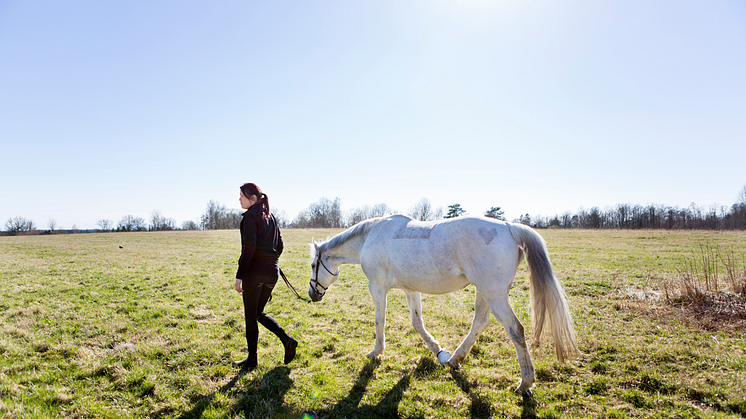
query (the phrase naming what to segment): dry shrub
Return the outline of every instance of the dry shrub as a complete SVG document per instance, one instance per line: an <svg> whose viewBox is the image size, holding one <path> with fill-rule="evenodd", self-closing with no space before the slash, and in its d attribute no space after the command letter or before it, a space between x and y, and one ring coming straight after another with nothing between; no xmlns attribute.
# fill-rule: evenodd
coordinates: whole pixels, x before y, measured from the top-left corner
<svg viewBox="0 0 746 419"><path fill-rule="evenodd" d="M660 279L658 286L662 291L659 299L645 307L639 303L630 306L647 311L652 314L668 318L674 318L692 327L705 330L746 331L746 258L737 256L734 252L726 253L712 246L702 245L698 254L686 262L684 267L672 277Z"/></svg>

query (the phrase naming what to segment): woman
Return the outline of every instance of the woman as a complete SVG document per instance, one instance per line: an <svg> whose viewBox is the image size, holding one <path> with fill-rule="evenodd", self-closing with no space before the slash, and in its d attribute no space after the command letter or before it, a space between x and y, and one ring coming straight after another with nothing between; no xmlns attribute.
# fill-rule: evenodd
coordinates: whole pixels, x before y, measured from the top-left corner
<svg viewBox="0 0 746 419"><path fill-rule="evenodd" d="M283 241L275 218L270 211L268 198L254 183L246 183L240 187L240 201L242 209L246 210L240 224L242 251L236 276L235 288L238 293L242 294L244 307L248 356L245 360L233 362L236 367L252 369L257 366L258 322L280 338L285 350L284 363L288 364L295 357L297 341L290 337L285 332L273 318L263 312L278 278L279 267L278 260L283 250Z"/></svg>

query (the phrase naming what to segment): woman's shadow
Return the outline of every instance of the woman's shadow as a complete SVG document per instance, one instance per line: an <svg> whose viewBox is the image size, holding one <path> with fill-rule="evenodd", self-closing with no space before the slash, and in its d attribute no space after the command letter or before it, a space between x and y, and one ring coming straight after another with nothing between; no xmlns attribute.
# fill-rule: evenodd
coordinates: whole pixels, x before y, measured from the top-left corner
<svg viewBox="0 0 746 419"><path fill-rule="evenodd" d="M236 387L241 378L250 371L242 369L233 379L218 390L201 398L191 410L179 417L185 419L194 419L201 418L204 411L211 405L217 394L221 394L233 400L232 405L228 409L231 416L237 413L243 413L243 416L254 415L265 413L266 418L280 412L275 411L276 406L282 407L284 395L293 386L293 380L289 378L290 368L282 366L273 369L263 376L258 376L248 383Z"/></svg>

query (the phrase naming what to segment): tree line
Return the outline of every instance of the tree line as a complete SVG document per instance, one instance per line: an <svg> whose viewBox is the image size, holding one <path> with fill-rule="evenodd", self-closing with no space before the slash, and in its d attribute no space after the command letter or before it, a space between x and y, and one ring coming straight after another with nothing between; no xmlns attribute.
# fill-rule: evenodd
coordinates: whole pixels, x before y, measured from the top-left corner
<svg viewBox="0 0 746 419"><path fill-rule="evenodd" d="M519 221L538 228L570 228L593 229L661 229L674 230L678 229L737 230L746 230L746 203L736 203L729 207L725 206L712 206L705 208L693 203L685 208L651 204L646 206L639 205L621 204L603 210L596 207L586 210L582 209L575 213L568 212L550 217L539 216L532 219L528 214L522 215Z"/></svg>
<svg viewBox="0 0 746 419"><path fill-rule="evenodd" d="M365 205L345 212L341 207L341 201L338 197L333 200L322 197L318 202L310 204L307 208L301 211L293 221L280 224L286 228L346 228L367 219L400 213L386 204ZM449 205L447 211L440 207L433 207L428 198L422 198L407 211L406 215L420 221L430 221L457 217L466 213L458 203ZM484 216L505 220L504 213L500 207L493 207L484 214Z"/></svg>
<svg viewBox="0 0 746 419"><path fill-rule="evenodd" d="M621 204L605 209L593 207L589 210L581 209L576 212L566 212L561 215L532 217L527 213L511 221L540 228L613 229L670 229L746 230L746 184L737 196L737 202L730 206L719 206L701 207L693 203L684 208L654 204L644 205ZM282 224L282 228L342 228L351 226L365 219L398 213L385 204L367 205L352 210L346 213L342 211L339 197L332 200L323 198L299 213L294 221ZM458 203L449 205L446 212L442 207L433 208L427 198L421 198L406 214L417 220L424 221L452 218L464 215L466 211ZM506 221L504 210L499 206L494 206L481 215Z"/></svg>
<svg viewBox="0 0 746 419"><path fill-rule="evenodd" d="M653 204L643 205L620 204L603 210L593 206L590 210L581 209L576 212L566 212L560 215L532 217L526 213L511 221L539 228L613 229L670 229L746 230L746 184L737 197L737 202L730 206L720 206L700 207L693 203L684 208ZM179 229L172 218L165 217L157 210L153 211L148 222L141 217L126 214L116 225L110 220L101 219L97 223L101 231L127 232L135 231L203 230L238 229L242 213L211 200L199 221L184 221ZM323 197L317 202L311 204L299 213L294 220L288 221L284 211L272 210L281 228L345 228L369 218L391 215L399 212L384 204L366 205L345 212L338 197L333 200ZM441 207L433 208L428 198L422 198L405 213L418 221L428 221L458 217L467 213L458 202L448 206L446 211ZM38 232L34 222L22 217L12 217L6 223L5 234L31 234ZM481 215L505 221L504 210L498 206L493 206ZM50 220L47 233L55 232L57 224L55 220ZM66 233L79 231L74 227Z"/></svg>
<svg viewBox="0 0 746 419"><path fill-rule="evenodd" d="M128 232L133 231L159 231L184 230L208 230L235 229L239 228L241 217L241 212L233 209L229 209L225 206L214 201L210 200L207 205L205 212L200 218L199 222L192 220L184 221L179 229L176 226L175 220L162 216L158 210L152 212L149 224L143 218L130 215L125 215L113 229L111 220L98 220L98 224L102 231Z"/></svg>

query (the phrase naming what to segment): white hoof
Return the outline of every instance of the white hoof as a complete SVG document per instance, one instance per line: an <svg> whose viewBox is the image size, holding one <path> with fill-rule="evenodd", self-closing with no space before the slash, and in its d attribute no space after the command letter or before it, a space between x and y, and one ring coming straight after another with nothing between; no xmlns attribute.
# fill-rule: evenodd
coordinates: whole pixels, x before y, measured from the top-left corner
<svg viewBox="0 0 746 419"><path fill-rule="evenodd" d="M445 365L445 364L451 357L451 355L447 350L443 349L437 354L438 361L439 361L441 365Z"/></svg>

